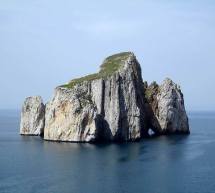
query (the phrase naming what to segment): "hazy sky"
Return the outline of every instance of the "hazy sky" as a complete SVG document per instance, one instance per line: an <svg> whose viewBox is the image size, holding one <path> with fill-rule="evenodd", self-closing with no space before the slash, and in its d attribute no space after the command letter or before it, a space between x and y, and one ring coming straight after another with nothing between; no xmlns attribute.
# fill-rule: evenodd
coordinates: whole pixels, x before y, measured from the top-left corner
<svg viewBox="0 0 215 193"><path fill-rule="evenodd" d="M32 95L41 95L45 101L51 98L55 87L68 81L73 78L88 74L97 71L100 64L106 56L123 51L133 51L136 55L142 66L143 79L150 82L156 80L159 84L165 77L169 77L180 84L185 96L187 110L215 110L215 0L107 0L76 0L6 0L0 2L0 108L20 108L25 98Z"/></svg>

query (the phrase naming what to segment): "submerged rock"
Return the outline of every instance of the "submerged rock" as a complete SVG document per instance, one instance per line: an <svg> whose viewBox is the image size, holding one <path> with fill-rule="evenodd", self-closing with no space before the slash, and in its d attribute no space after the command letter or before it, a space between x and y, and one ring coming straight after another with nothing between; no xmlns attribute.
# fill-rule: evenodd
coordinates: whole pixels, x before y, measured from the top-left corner
<svg viewBox="0 0 215 193"><path fill-rule="evenodd" d="M44 131L45 111L45 105L44 105L41 97L40 96L36 96L32 97L27 97L22 108L21 117L20 130L20 134L25 135L42 135Z"/></svg>
<svg viewBox="0 0 215 193"><path fill-rule="evenodd" d="M129 52L124 52L106 58L100 68L100 72L73 80L67 84L57 87L54 94L53 98L44 106L40 97L31 97L26 100L23 107L20 133L25 134L40 135L44 132L44 140L78 142L108 142L117 141L121 142L128 141L135 141L148 136L150 128L155 134L184 133L189 133L189 127L188 120L185 109L183 95L179 87L169 79L166 79L160 86L155 82L148 86L146 82L143 84L140 65L133 53Z"/></svg>

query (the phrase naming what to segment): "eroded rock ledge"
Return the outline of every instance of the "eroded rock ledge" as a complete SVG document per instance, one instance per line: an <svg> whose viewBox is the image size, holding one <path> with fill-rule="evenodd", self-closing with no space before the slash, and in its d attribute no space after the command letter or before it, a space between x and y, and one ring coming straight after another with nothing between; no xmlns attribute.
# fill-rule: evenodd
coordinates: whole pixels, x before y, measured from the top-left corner
<svg viewBox="0 0 215 193"><path fill-rule="evenodd" d="M156 135L181 133L185 134L189 134L189 124L185 109L183 95L179 87L171 79L166 79L160 86L155 82L148 86L146 82L143 84L141 69L140 65L133 53L129 52L124 52L106 58L102 65L98 73L72 80L68 84L57 87L53 98L44 106L40 97L33 97L27 98L23 106L21 120L20 133L26 135L40 135L44 133L44 140L77 142L110 142L115 141L119 142L130 141L136 141L149 135L149 130L152 130Z"/></svg>

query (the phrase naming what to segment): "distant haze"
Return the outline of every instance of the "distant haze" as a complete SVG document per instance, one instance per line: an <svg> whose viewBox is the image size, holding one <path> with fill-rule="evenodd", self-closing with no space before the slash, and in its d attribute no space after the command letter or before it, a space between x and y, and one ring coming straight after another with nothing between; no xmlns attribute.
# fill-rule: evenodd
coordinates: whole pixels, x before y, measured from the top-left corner
<svg viewBox="0 0 215 193"><path fill-rule="evenodd" d="M32 95L41 95L46 102L51 97L55 87L69 81L70 79L92 73L97 71L101 63L106 56L123 51L133 51L141 64L142 68L143 79L149 82L154 80L160 83L165 77L169 77L180 84L185 97L186 106L188 110L215 110L215 0L134 0L130 1L120 0L110 0L106 1L96 0L87 1L81 0L76 1L68 0L59 1L55 0L6 0L0 2L0 86L1 90L0 97L0 108L20 108L25 98Z"/></svg>

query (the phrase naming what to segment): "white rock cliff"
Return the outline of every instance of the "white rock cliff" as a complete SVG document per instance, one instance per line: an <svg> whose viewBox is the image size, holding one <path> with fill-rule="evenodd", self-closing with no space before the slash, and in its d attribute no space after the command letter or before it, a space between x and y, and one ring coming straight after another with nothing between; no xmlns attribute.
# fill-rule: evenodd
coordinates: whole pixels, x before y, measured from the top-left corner
<svg viewBox="0 0 215 193"><path fill-rule="evenodd" d="M143 116L144 102L142 99L143 91L143 86L140 66L135 57L132 53L127 53L109 58L105 61L106 65L113 65L110 62L118 61L120 65L115 71L107 76L102 76L91 81L84 81L75 85L71 88L60 87L56 88L54 97L46 106L46 123L45 127L44 138L48 140L85 142L102 141L134 141L141 138L141 132L144 128L144 114ZM100 71L108 69L103 65Z"/></svg>
<svg viewBox="0 0 215 193"><path fill-rule="evenodd" d="M24 104L22 113L20 133L25 134L41 135L44 129L44 140L79 142L110 142L115 141L119 142L130 141L135 141L148 136L148 132L151 128L156 134L179 133L189 133L189 127L188 120L185 109L183 95L177 85L167 78L160 87L156 84L148 86L143 83L140 66L133 53L125 52L108 57L101 66L99 73L73 80L67 84L56 88L53 98L44 106L41 98L35 97L26 99Z"/></svg>
<svg viewBox="0 0 215 193"><path fill-rule="evenodd" d="M43 103L42 99L40 96L37 96L33 97L27 97L22 108L21 116L20 129L20 134L25 135L42 135L44 131L45 111L45 107Z"/></svg>
<svg viewBox="0 0 215 193"><path fill-rule="evenodd" d="M155 82L150 85L150 86L146 88L146 96L148 103L148 116L149 124L148 126L158 134L169 134L180 133L185 134L190 132L189 129L188 117L187 116L184 103L184 98L182 93L180 87L167 77L160 86L155 83Z"/></svg>

